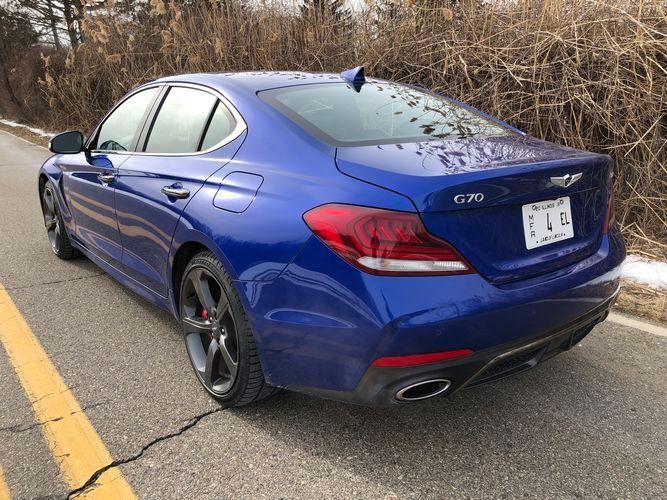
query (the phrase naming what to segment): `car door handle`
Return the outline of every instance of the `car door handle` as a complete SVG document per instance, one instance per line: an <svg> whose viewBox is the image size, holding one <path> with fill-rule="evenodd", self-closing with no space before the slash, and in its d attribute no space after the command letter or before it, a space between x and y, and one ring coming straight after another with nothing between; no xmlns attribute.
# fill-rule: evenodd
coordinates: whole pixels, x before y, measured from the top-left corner
<svg viewBox="0 0 667 500"><path fill-rule="evenodd" d="M102 173L104 174L98 174L98 178L103 184L108 184L114 181L115 177L115 174Z"/></svg>
<svg viewBox="0 0 667 500"><path fill-rule="evenodd" d="M169 186L164 186L161 190L161 192L169 197L183 199L188 197L190 193L188 189Z"/></svg>

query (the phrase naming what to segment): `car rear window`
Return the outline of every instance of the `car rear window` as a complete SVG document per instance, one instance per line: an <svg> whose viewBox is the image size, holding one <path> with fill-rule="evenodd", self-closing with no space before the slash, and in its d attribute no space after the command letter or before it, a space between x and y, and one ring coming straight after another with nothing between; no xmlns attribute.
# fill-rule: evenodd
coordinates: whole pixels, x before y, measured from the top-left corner
<svg viewBox="0 0 667 500"><path fill-rule="evenodd" d="M358 92L347 83L314 84L280 88L260 92L258 96L324 142L337 146L354 146L423 141L442 139L456 139L480 136L511 135L513 131L479 113L445 98L399 84L374 82L363 84Z"/></svg>

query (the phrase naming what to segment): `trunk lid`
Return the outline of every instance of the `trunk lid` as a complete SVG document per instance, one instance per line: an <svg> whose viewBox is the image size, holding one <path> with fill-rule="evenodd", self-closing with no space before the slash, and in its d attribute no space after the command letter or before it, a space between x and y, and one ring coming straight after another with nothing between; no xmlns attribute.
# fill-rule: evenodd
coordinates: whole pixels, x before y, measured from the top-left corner
<svg viewBox="0 0 667 500"><path fill-rule="evenodd" d="M405 195L413 201L429 231L454 245L482 276L492 282L500 284L548 273L583 259L594 253L600 247L610 183L611 160L608 156L585 152L557 145L526 136L478 138L386 145L338 148L336 160L339 169L345 174ZM570 204L569 216L559 212L554 216L563 218L573 236L529 249L524 231L533 231L528 228L530 214L537 214L546 206L538 203L546 200L561 200L557 204ZM566 186L555 185L550 178L572 176L581 173L580 179ZM539 222L539 231L532 244L542 237L549 220Z"/></svg>

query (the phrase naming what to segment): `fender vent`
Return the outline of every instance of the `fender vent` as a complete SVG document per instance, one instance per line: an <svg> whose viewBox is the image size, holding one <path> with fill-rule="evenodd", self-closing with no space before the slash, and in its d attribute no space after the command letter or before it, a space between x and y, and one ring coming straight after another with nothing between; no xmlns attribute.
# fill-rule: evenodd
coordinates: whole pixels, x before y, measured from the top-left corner
<svg viewBox="0 0 667 500"><path fill-rule="evenodd" d="M64 176L65 175L61 174L58 180L58 188L62 196L65 205L66 205L69 211L69 207L67 199L65 196L64 190L64 186L63 182Z"/></svg>

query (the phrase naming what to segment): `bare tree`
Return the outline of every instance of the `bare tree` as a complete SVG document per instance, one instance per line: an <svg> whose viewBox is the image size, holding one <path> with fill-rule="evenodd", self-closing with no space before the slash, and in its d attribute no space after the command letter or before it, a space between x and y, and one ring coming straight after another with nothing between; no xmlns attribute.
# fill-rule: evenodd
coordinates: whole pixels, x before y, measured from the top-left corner
<svg viewBox="0 0 667 500"><path fill-rule="evenodd" d="M82 0L13 0L14 5L29 21L40 36L52 38L55 48L59 50L62 46L61 36L65 36L69 46L75 47L81 42L81 27L80 23L83 13L84 6Z"/></svg>
<svg viewBox="0 0 667 500"><path fill-rule="evenodd" d="M349 22L352 15L350 8L346 6L345 0L304 0L300 7L301 16L312 19L322 20L328 18L340 22Z"/></svg>
<svg viewBox="0 0 667 500"><path fill-rule="evenodd" d="M55 13L53 6L53 2L50 0L45 0L44 2L46 10L45 11L45 19L49 26L51 30L55 45L56 49L60 49L61 45L59 36L58 31L58 20Z"/></svg>
<svg viewBox="0 0 667 500"><path fill-rule="evenodd" d="M83 6L81 0L62 0L62 10L71 46L74 47L78 45L82 38L82 33L80 27L80 21L83 14Z"/></svg>

